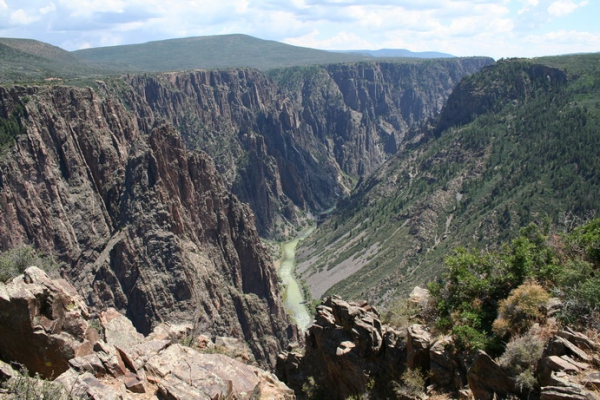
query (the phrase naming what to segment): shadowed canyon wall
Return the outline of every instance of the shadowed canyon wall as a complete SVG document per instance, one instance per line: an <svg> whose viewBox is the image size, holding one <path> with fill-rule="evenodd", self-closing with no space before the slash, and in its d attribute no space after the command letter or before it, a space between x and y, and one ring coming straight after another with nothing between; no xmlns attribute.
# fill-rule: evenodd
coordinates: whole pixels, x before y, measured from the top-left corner
<svg viewBox="0 0 600 400"><path fill-rule="evenodd" d="M260 241L259 234L277 236L286 224L299 224L307 212L317 213L335 205L337 198L349 192L358 178L370 173L406 145L411 129L438 115L453 86L463 77L494 61L485 57L412 63L369 63L284 69L267 74L246 69L138 75L93 82L93 87L40 86L0 88L0 118L8 120L17 116L20 133L14 146L5 149L0 162L0 246L2 250L29 244L57 257L71 281L95 310L114 307L127 315L141 333L147 333L161 321L194 321L200 331L246 339L259 362L273 365L277 352L298 336L283 309L272 260Z"/></svg>
<svg viewBox="0 0 600 400"><path fill-rule="evenodd" d="M409 63L385 62L290 68L272 71L268 76L256 70L224 70L137 76L126 78L132 90L124 91L122 85L115 89L134 112L151 123L158 120L166 120L177 126L189 148L201 148L213 157L227 184L240 199L250 204L255 214L261 235L277 236L276 224L286 221L296 224L303 211L319 212L332 207L340 196L347 194L359 177L370 174L394 154L401 150L410 138L410 131L439 114L451 91L461 78L493 62L490 58L470 58Z"/></svg>

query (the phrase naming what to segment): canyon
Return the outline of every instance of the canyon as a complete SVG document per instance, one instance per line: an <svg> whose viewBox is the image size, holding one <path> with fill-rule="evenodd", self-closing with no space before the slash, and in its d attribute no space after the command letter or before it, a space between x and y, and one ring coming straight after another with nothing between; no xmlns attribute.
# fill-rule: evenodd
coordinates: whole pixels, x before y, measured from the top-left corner
<svg viewBox="0 0 600 400"><path fill-rule="evenodd" d="M455 246L474 244L489 251L527 224L591 218L598 205L597 158L591 149L598 148L597 57L592 55L539 61L493 60L486 57L355 62L260 70L241 68L90 76L69 81L57 79L25 84L12 82L0 88L0 250L7 252L29 247L49 256L80 296L83 320L101 320L104 333L111 319L132 321L126 328L140 345L166 326L186 325L186 334L202 343L234 340L248 350L244 361L278 373L301 396L311 369L327 370L312 388L346 397L363 393L370 384L367 369L389 395L387 368L395 377L417 362L408 360L406 330L383 325L376 307L408 294L416 284L440 281L443 259ZM303 314L300 329L287 314L274 262L276 243L287 242L286 250L316 223L315 233L297 244L298 270L316 300L327 297L314 316ZM43 288L30 301L32 335L75 330L83 346L73 350L79 357L104 357L113 351L81 334L91 322L62 326L56 320L73 310ZM2 302L18 283L49 279L34 269L0 284ZM213 360L178 347L181 334L170 332L168 353L189 355L201 364ZM83 363L60 360L68 385L76 385ZM465 362L452 390L460 391L469 378L478 385ZM247 374L258 374L292 397L273 377L234 364ZM178 391L165 385L170 373L158 373L165 394ZM174 360L170 368L181 373L186 367ZM2 358L15 358L9 347L0 351ZM231 393L227 383L219 380L220 393ZM263 385L254 376L246 391ZM123 362L137 349L131 348L120 354ZM214 357L222 365L234 365L223 357ZM177 385L195 386L180 376ZM140 374L137 379L145 385L154 384ZM285 268L294 271L293 260L287 259ZM41 363L40 373L53 376ZM129 372L139 372L131 362Z"/></svg>
<svg viewBox="0 0 600 400"><path fill-rule="evenodd" d="M131 75L94 81L85 87L59 85L23 86L15 85L0 88L0 117L21 127L14 144L5 149L0 168L0 244L3 250L29 245L56 258L64 273L96 313L111 306L126 315L141 333L146 334L163 321L192 321L199 331L235 337L246 341L259 364L273 367L277 353L291 341L302 340L285 314L272 261L259 236L281 237L336 202L360 176L370 173L404 145L412 127L439 113L446 98L460 78L492 62L487 58L426 61L422 63L375 63L278 70L269 75L250 69Z"/></svg>

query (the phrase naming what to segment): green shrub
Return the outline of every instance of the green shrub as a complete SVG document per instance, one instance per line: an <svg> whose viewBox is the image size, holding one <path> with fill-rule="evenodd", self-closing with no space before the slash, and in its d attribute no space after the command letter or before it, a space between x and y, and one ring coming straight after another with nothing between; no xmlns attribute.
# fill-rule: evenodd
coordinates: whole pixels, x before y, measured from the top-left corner
<svg viewBox="0 0 600 400"><path fill-rule="evenodd" d="M600 218L593 220L582 226L575 228L568 238L568 243L572 252L581 252L585 259L593 263L596 267L600 267Z"/></svg>
<svg viewBox="0 0 600 400"><path fill-rule="evenodd" d="M307 380L302 387L302 392L307 398L312 400L323 399L325 398L324 391L323 387L318 384L313 376L309 376Z"/></svg>
<svg viewBox="0 0 600 400"><path fill-rule="evenodd" d="M26 129L23 125L22 121L27 115L25 108L21 105L17 105L11 114L6 118L0 118L0 152L13 145L17 136L18 136L26 131Z"/></svg>
<svg viewBox="0 0 600 400"><path fill-rule="evenodd" d="M23 273L25 269L31 266L36 266L52 276L57 276L58 266L51 257L43 256L39 254L36 250L31 247L27 246L12 249L0 254L0 281L5 282Z"/></svg>
<svg viewBox="0 0 600 400"><path fill-rule="evenodd" d="M422 310L418 304L405 298L398 298L392 302L388 308L382 314L382 322L395 327L407 327L412 324L423 322L420 314Z"/></svg>
<svg viewBox="0 0 600 400"><path fill-rule="evenodd" d="M399 396L403 395L404 396L416 397L421 396L424 392L426 380L424 375L420 369L408 369L402 374L401 378L402 384L396 384L395 390Z"/></svg>
<svg viewBox="0 0 600 400"><path fill-rule="evenodd" d="M456 328L452 330L454 341L457 348L463 350L475 350L488 348L489 336L483 331L468 325L456 325Z"/></svg>
<svg viewBox="0 0 600 400"><path fill-rule="evenodd" d="M534 375L533 371L533 367L529 367L515 377L515 382L518 389L523 392L530 392L534 390L538 385L537 379Z"/></svg>
<svg viewBox="0 0 600 400"><path fill-rule="evenodd" d="M19 374L6 381L2 385L6 392L6 397L2 397L3 399L28 400L68 400L76 398L66 392L64 387L57 383L41 379L36 373L36 377L29 377L27 368L22 367Z"/></svg>

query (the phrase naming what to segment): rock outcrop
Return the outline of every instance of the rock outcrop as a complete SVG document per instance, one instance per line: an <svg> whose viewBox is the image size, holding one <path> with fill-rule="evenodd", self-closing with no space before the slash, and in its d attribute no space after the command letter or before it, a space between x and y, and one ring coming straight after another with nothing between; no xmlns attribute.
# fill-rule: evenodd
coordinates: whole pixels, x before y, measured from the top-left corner
<svg viewBox="0 0 600 400"><path fill-rule="evenodd" d="M0 88L0 115L11 115L16 107L24 110L20 123L24 131L0 162L0 248L7 249L28 244L56 257L64 266L64 272L92 309L97 311L113 307L128 316L140 332L147 334L161 321L190 321L201 331L238 338L248 342L256 359L265 365L273 365L277 353L294 333L282 306L274 268L266 249L260 242L252 211L229 192L209 157L205 153L186 150L179 135L171 125L150 123L145 117L129 112L118 98L104 91L99 83L97 90L68 87L26 87Z"/></svg>
<svg viewBox="0 0 600 400"><path fill-rule="evenodd" d="M481 351L474 353L458 350L451 336L433 336L424 325L414 324L399 330L381 323L377 311L366 303L347 302L337 297L328 297L317 309L315 319L306 332L306 349L291 349L279 355L276 372L280 379L296 391L298 398L319 396L340 399L363 396L374 399L398 398L402 399L446 398L477 399L514 398L569 399L597 399L600 382L598 368L598 344L583 334L566 328L557 332L546 344L544 355L536 365L529 365L534 382L528 388L520 381L511 367Z"/></svg>
<svg viewBox="0 0 600 400"><path fill-rule="evenodd" d="M307 329L305 338L306 346L304 355L294 350L280 355L276 369L277 375L299 394L309 381L312 389L326 398L337 399L345 399L351 396L361 395L374 388L380 393L391 394L391 383L398 380L401 374L406 368L406 334L381 325L377 311L367 304L347 302L335 297L329 297L318 307L315 321Z"/></svg>
<svg viewBox="0 0 600 400"><path fill-rule="evenodd" d="M0 283L0 327L2 335L0 342L0 355L15 365L19 365L31 374L36 373L47 379L54 379L54 390L59 383L72 398L107 399L148 399L157 397L176 400L225 398L238 399L256 398L295 399L294 393L270 373L220 353L229 350L227 343L235 340L228 338L208 339L203 353L180 343L198 344L191 325L159 324L147 338L137 332L129 319L111 308L101 313L96 323L92 324L87 309L72 287L62 279L53 280L37 267L30 267L24 273L7 284ZM14 380L21 380L34 393L42 383L22 376L8 364L0 363L0 382L8 381L7 389L21 390Z"/></svg>
<svg viewBox="0 0 600 400"><path fill-rule="evenodd" d="M71 358L88 355L92 352L93 335L88 324L89 311L73 287L63 279L51 280L43 271L36 267L30 267L21 275L6 284L0 282L0 358L9 361L17 361L33 373L37 373L46 378L56 377L69 368L68 362Z"/></svg>

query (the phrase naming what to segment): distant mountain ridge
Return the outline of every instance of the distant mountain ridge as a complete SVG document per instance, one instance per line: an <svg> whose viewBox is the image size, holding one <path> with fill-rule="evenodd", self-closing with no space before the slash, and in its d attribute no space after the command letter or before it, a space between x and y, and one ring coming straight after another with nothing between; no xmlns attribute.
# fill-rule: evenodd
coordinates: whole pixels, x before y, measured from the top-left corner
<svg viewBox="0 0 600 400"><path fill-rule="evenodd" d="M53 45L35 40L29 39L0 38L0 83L9 82L38 80L57 77L68 79L106 75L111 72L86 64L77 59L69 52Z"/></svg>
<svg viewBox="0 0 600 400"><path fill-rule="evenodd" d="M415 52L405 49L385 49L373 50L345 50L335 51L337 52L349 54L362 54L367 55L372 57L383 58L453 58L456 56L446 53L430 51L419 52Z"/></svg>
<svg viewBox="0 0 600 400"><path fill-rule="evenodd" d="M156 41L140 44L106 47L79 50L72 53L80 60L101 65L116 65L123 69L142 71L163 72L180 70L248 67L263 70L284 67L318 64L338 63L367 60L371 57L361 54L343 54L290 45L274 41L259 39L251 36L239 34L193 37Z"/></svg>
<svg viewBox="0 0 600 400"><path fill-rule="evenodd" d="M376 58L448 58L453 56L445 53L429 52L415 52L399 49L328 51L290 45L270 40L265 40L242 34L233 34L172 39L136 44L94 48L70 52L53 45L32 39L0 38L0 82L20 82L53 78L68 79L94 78L125 73L150 72L167 72L202 69L249 68L264 70L296 66L319 65L366 61L372 61Z"/></svg>

